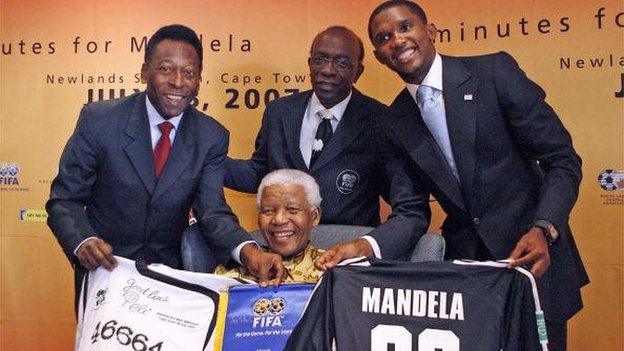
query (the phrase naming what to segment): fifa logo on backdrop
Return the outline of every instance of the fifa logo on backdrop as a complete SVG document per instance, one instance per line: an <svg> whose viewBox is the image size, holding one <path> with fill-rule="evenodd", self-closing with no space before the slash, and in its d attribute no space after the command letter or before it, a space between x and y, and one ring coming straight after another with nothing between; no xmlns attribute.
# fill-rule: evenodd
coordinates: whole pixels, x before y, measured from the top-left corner
<svg viewBox="0 0 624 351"><path fill-rule="evenodd" d="M0 185L19 186L19 181L18 176L20 172L20 166L16 163L4 163L0 162Z"/></svg>
<svg viewBox="0 0 624 351"><path fill-rule="evenodd" d="M256 301L253 306L253 311L255 315L253 322L253 327L267 327L282 326L281 315L284 311L286 304L285 300L279 296L272 299L263 298Z"/></svg>

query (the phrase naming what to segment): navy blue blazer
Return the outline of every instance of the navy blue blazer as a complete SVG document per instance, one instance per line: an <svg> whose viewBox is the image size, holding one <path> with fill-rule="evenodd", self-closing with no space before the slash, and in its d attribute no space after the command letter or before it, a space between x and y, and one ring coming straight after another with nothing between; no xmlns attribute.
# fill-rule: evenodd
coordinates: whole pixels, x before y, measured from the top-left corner
<svg viewBox="0 0 624 351"><path fill-rule="evenodd" d="M275 100L268 104L264 113L261 128L256 139L255 150L249 160L231 159L226 160L225 186L242 192L255 193L263 177L271 171L284 168L297 169L311 174L320 186L323 213L321 223L375 226L379 224L379 195L385 195L385 185L377 136L377 119L386 106L354 89L352 97L338 126L330 141L310 170L306 165L299 147L302 122L312 91L308 91Z"/></svg>
<svg viewBox="0 0 624 351"><path fill-rule="evenodd" d="M566 320L582 307L580 287L589 282L568 224L568 217L577 197L581 174L581 160L574 150L570 136L553 110L545 101L545 93L538 85L528 79L512 57L505 52L477 57L443 57L443 94L452 152L458 168L460 181L454 178L442 152L424 123L416 104L407 90L403 90L392 104L380 127L382 148L385 154L385 164L390 183L390 202L393 208L391 218L370 234L379 242L384 258L398 257L415 244L420 236L426 232L430 220L429 195L433 194L448 215L441 229L447 243L447 258L479 259L479 238L494 259L506 259L522 236L538 218L551 221L560 232L560 238L550 249L551 265L544 277L538 281L547 318L551 320Z"/></svg>
<svg viewBox="0 0 624 351"><path fill-rule="evenodd" d="M48 223L63 249L72 262L77 263L72 251L88 236L98 236L112 245L115 254L132 259L144 258L149 262L158 262L174 267L181 267L180 241L182 232L188 225L188 212L192 205L199 219L203 232L211 244L224 250L230 250L251 237L241 228L224 199L223 188L224 163L228 146L228 132L216 121L190 107L185 111L178 128L169 158L160 178L156 180L148 119L145 105L146 93L138 93L125 98L90 104L83 108L76 128L62 153L58 174L51 186L50 198L46 206L49 216Z"/></svg>

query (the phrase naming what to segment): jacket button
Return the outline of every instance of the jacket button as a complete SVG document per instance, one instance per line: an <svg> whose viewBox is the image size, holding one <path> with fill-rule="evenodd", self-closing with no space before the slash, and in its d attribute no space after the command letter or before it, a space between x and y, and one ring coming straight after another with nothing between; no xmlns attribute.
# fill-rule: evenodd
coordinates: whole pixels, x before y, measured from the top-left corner
<svg viewBox="0 0 624 351"><path fill-rule="evenodd" d="M474 217L473 219L472 217L472 222L474 226L478 226L480 223L480 219L478 217Z"/></svg>

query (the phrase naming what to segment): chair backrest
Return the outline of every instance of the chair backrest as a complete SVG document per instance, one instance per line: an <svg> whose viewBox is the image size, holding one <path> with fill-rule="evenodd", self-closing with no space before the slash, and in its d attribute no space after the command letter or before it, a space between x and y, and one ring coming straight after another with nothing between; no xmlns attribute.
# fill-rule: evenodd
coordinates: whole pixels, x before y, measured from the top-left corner
<svg viewBox="0 0 624 351"><path fill-rule="evenodd" d="M217 259L214 253L200 232L198 224L193 224L186 229L183 233L181 247L183 268L188 271L203 272L213 272L217 265ZM366 234L373 230L373 227L341 225L319 225L312 230L310 240L315 247L322 249L328 249L336 244L351 240ZM438 261L444 260L445 242L441 235L433 234L425 234L419 240L410 258L411 262ZM266 245L264 240L260 231L257 230L249 234L261 245Z"/></svg>
<svg viewBox="0 0 624 351"><path fill-rule="evenodd" d="M445 253L445 241L442 235L438 234L433 234L427 233L422 236L417 243L414 249L410 258L411 263L412 262L443 261Z"/></svg>

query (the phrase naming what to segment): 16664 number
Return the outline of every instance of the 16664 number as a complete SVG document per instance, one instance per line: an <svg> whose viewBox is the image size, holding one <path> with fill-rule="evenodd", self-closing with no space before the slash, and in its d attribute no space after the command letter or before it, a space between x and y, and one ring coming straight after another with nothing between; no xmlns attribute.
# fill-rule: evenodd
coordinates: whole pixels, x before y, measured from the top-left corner
<svg viewBox="0 0 624 351"><path fill-rule="evenodd" d="M93 335L91 337L91 344L98 342L100 337L103 340L108 340L115 337L118 343L124 346L131 346L134 351L160 351L164 342L161 341L148 347L149 338L145 335L140 333L134 334L133 330L129 327L120 325L119 327L114 319L104 323L103 325L101 321L96 325Z"/></svg>

